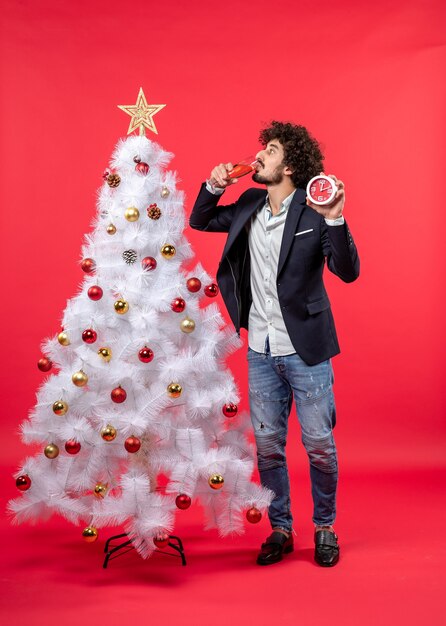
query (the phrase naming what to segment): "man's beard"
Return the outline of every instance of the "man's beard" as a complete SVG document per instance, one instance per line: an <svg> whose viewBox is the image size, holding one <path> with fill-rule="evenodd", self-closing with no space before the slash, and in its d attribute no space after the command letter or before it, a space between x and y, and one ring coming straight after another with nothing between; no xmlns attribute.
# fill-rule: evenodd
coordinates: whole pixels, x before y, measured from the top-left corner
<svg viewBox="0 0 446 626"><path fill-rule="evenodd" d="M276 185L281 183L284 177L283 170L283 165L279 165L281 166L277 166L273 173L269 176L264 176L259 172L256 171L253 175L252 178L253 181L261 184L272 185Z"/></svg>

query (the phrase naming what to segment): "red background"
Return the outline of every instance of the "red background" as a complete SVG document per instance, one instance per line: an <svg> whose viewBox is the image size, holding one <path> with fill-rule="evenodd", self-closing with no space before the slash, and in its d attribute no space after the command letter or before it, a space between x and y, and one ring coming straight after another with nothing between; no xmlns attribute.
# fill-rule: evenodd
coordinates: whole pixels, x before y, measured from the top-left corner
<svg viewBox="0 0 446 626"><path fill-rule="evenodd" d="M116 141L127 132L129 119L116 105L134 103L141 85L149 102L168 104L155 118L161 145L176 154L172 166L179 173L189 215L199 185L216 162L238 159L256 151L259 127L272 119L288 119L308 126L326 152L326 170L345 180L347 200L345 214L360 252L363 274L351 286L326 276L343 353L334 360L338 414L337 439L346 486L339 523L349 515L361 526L381 516L383 538L389 528L421 520L424 525L445 519L433 489L441 489L445 466L444 313L445 308L443 242L446 83L444 79L446 8L442 0L310 1L205 2L123 3L109 1L3 0L1 29L1 134L0 173L3 341L2 446L6 498L16 494L8 476L27 453L16 432L33 404L42 376L36 367L41 339L58 331L66 300L73 296L82 277L78 264L82 238L94 216L96 191ZM187 231L199 261L215 276L224 236ZM307 481L306 464L295 423L290 432L291 472ZM247 407L245 354L241 350L230 361ZM11 533L32 551L35 546L25 527L12 531L6 523L3 533ZM402 540L395 536L395 551L407 544L411 526L405 526ZM244 178L225 198L235 198L250 182ZM426 557L426 545L409 559L411 565ZM351 486L362 475L369 477L363 489ZM76 544L78 530L61 526ZM386 485L372 497L371 486ZM81 567L90 567L88 555Z"/></svg>

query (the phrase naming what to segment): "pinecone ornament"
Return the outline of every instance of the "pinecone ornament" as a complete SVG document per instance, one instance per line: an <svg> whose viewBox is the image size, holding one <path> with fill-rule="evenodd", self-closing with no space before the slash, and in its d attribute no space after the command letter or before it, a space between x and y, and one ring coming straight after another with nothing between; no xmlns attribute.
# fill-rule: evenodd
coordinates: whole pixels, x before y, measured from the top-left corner
<svg viewBox="0 0 446 626"><path fill-rule="evenodd" d="M107 180L108 185L112 188L114 188L118 187L121 181L120 175L116 174L109 174L106 180Z"/></svg>
<svg viewBox="0 0 446 626"><path fill-rule="evenodd" d="M123 252L122 256L125 262L130 265L131 264L135 263L135 262L137 258L137 254L135 250L130 249Z"/></svg>
<svg viewBox="0 0 446 626"><path fill-rule="evenodd" d="M147 210L148 217L154 220L158 220L159 219L161 215L161 211L159 207L158 207L156 203L154 203L149 206Z"/></svg>

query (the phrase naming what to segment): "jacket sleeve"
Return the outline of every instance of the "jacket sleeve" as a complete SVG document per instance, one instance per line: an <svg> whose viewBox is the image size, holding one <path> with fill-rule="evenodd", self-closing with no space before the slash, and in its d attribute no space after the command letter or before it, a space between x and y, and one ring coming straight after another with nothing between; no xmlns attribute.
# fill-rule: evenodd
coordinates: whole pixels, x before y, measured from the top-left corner
<svg viewBox="0 0 446 626"><path fill-rule="evenodd" d="M228 232L238 203L223 206L218 206L218 202L221 196L209 192L206 188L206 184L203 183L190 215L189 224L191 228L203 231L216 232Z"/></svg>
<svg viewBox="0 0 446 626"><path fill-rule="evenodd" d="M326 257L329 270L347 283L352 282L358 278L360 269L360 263L358 253L350 231L346 222L342 225L336 226L328 226L323 218L321 218L321 237L323 252Z"/></svg>

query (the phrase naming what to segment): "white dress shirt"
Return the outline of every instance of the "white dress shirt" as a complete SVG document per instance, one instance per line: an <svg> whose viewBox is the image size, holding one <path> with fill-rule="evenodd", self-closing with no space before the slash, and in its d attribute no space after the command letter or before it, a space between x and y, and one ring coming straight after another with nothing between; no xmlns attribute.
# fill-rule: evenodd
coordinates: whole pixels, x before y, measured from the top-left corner
<svg viewBox="0 0 446 626"><path fill-rule="evenodd" d="M279 212L273 217L268 196L265 203L252 217L249 226L248 238L251 263L250 281L252 296L252 304L249 312L248 327L248 344L251 349L260 353L265 353L265 347L267 336L269 340L271 356L284 356L296 353L286 329L282 314L277 292L277 272L279 256L287 213L295 192L294 190L281 204ZM209 192L220 196L225 190L212 186L207 180L206 187ZM333 219L324 219L329 226L336 226L344 223L344 217Z"/></svg>

